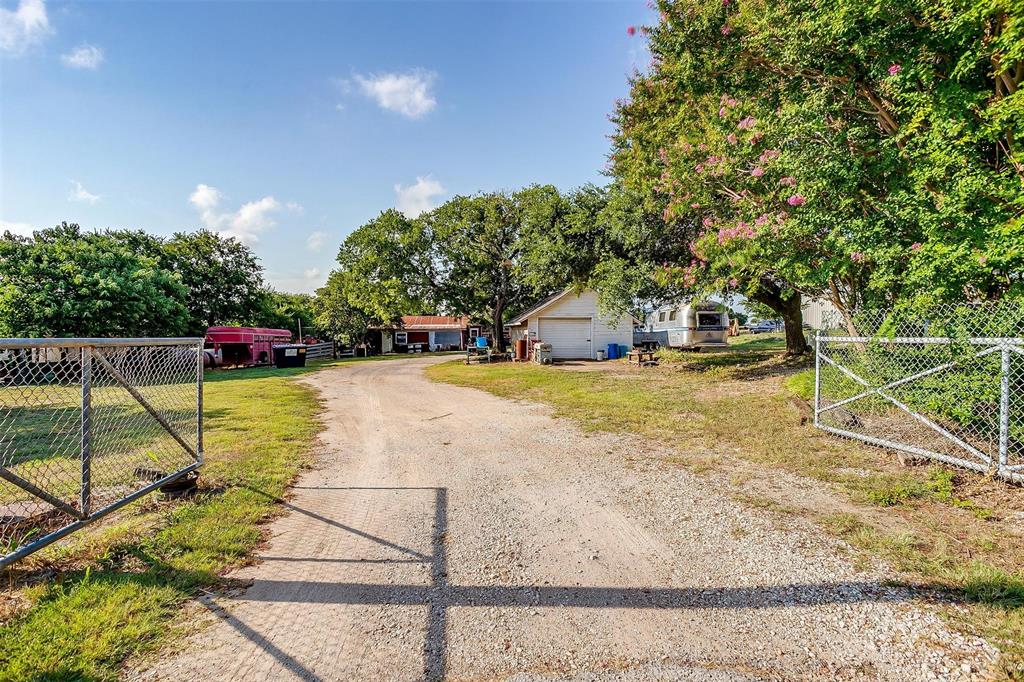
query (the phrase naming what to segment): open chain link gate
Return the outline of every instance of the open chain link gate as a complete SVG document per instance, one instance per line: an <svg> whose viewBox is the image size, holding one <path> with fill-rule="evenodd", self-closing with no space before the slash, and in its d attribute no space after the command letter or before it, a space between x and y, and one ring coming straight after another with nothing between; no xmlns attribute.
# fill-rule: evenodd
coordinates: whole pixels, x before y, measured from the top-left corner
<svg viewBox="0 0 1024 682"><path fill-rule="evenodd" d="M0 568L23 557L201 466L203 459L202 407L203 340L195 338L163 339L0 339Z"/></svg>
<svg viewBox="0 0 1024 682"><path fill-rule="evenodd" d="M1015 482L1024 482L1024 306L1007 305L950 307L913 315L888 311L860 311L845 323L834 319L815 339L816 358L814 412L816 426L831 433L993 475Z"/></svg>

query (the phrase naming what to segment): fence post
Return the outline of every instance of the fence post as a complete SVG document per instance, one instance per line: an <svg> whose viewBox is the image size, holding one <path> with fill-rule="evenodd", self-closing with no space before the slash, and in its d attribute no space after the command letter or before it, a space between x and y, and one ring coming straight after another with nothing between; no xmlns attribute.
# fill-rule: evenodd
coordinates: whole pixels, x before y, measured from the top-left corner
<svg viewBox="0 0 1024 682"><path fill-rule="evenodd" d="M91 494L91 396L92 374L92 348L84 345L81 349L81 443L80 447L81 465L80 510L84 518L88 518L90 514Z"/></svg>
<svg viewBox="0 0 1024 682"><path fill-rule="evenodd" d="M1003 476L1010 474L1006 470L1008 463L1009 429L1010 357L1009 341L1003 340L1001 352L1000 391L1000 404L999 445L999 456L998 473Z"/></svg>
<svg viewBox="0 0 1024 682"><path fill-rule="evenodd" d="M197 430L196 453L198 462L203 464L204 458L203 429L203 390L204 368L204 340L198 341L197 378Z"/></svg>
<svg viewBox="0 0 1024 682"><path fill-rule="evenodd" d="M819 421L820 395L820 330L816 330L814 346L815 360L814 398L814 425L818 427Z"/></svg>

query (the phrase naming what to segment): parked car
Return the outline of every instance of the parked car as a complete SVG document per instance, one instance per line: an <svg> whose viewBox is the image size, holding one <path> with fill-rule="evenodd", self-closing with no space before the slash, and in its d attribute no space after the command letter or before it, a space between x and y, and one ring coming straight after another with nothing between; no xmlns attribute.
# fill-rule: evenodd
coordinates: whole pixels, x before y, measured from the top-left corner
<svg viewBox="0 0 1024 682"><path fill-rule="evenodd" d="M767 333L776 332L779 328L776 321L768 320L760 321L754 324L750 325L749 330L751 334Z"/></svg>

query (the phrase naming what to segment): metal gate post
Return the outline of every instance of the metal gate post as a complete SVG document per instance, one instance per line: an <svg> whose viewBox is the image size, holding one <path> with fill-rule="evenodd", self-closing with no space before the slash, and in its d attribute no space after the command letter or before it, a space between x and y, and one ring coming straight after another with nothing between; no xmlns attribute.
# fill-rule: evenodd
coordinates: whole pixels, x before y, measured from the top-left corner
<svg viewBox="0 0 1024 682"><path fill-rule="evenodd" d="M204 339L199 339L197 346L197 409L197 436L196 458L198 463L202 464L204 460L203 425L203 390L204 368Z"/></svg>
<svg viewBox="0 0 1024 682"><path fill-rule="evenodd" d="M815 332L815 369L814 392L814 425L818 427L819 423L820 395L820 363L821 339L820 330Z"/></svg>
<svg viewBox="0 0 1024 682"><path fill-rule="evenodd" d="M88 518L90 514L91 494L91 436L90 432L91 420L92 350L91 346L82 346L81 351L81 469L80 508L83 518Z"/></svg>
<svg viewBox="0 0 1024 682"><path fill-rule="evenodd" d="M1002 341L1001 358L1000 385L1000 409L998 474L1006 476L1011 473L1007 471L1008 461L1009 427L1010 359L1010 346L1007 340Z"/></svg>

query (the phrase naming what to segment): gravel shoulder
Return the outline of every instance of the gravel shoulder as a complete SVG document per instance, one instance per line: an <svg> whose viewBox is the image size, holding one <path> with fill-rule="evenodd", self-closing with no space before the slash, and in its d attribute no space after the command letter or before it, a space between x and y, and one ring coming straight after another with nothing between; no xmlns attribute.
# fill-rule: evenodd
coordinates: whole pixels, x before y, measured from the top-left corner
<svg viewBox="0 0 1024 682"><path fill-rule="evenodd" d="M884 569L856 570L842 547L802 521L777 517L731 500L721 484L658 461L669 454L622 436L585 434L539 405L508 401L478 391L428 382L421 369L446 357L348 364L303 378L321 391L328 412L318 467L303 475L287 503L288 513L269 526L269 540L255 563L229 576L244 589L203 599L193 611L201 627L182 649L142 676L151 679L597 680L838 679L926 680L979 678L996 654L986 643L954 633L907 589L889 586Z"/></svg>

